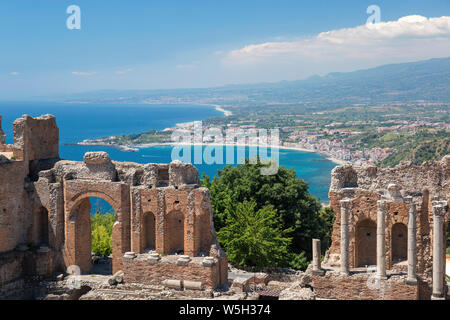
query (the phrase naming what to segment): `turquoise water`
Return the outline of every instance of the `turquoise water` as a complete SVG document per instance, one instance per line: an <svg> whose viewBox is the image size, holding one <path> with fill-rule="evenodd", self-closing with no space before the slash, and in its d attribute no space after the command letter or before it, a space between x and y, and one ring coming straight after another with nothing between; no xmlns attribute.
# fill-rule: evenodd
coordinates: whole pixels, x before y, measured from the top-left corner
<svg viewBox="0 0 450 320"><path fill-rule="evenodd" d="M60 143L72 143L81 141L85 139L142 132L152 129L162 129L172 126L176 123L203 120L210 117L223 115L212 107L192 105L101 105L42 103L10 103L2 102L0 106L0 113L3 117L2 127L7 135L7 143L13 143L12 134L12 122L24 114L35 116L48 113L55 115L60 132ZM293 168L296 172L298 177L308 182L310 193L319 198L324 202L328 202L328 191L331 179L331 170L337 165L318 154L292 150L279 149L280 164L288 168ZM64 159L81 161L86 151L107 151L112 159L118 161L128 161L140 163L167 163L171 161L172 146L157 146L141 149L137 152L123 152L114 148L95 146L74 146L60 145L60 157ZM215 175L219 169L223 168L224 164L196 164L200 175L204 173L211 177ZM245 147L246 155L249 155L249 148Z"/></svg>

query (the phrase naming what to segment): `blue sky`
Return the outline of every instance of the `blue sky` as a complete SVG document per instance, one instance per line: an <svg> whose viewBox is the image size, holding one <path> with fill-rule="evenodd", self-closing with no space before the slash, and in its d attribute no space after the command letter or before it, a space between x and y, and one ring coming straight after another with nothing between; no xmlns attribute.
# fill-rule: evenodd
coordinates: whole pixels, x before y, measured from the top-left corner
<svg viewBox="0 0 450 320"><path fill-rule="evenodd" d="M342 0L338 1L264 0L201 0L120 1L80 0L67 1L57 0L9 0L0 2L0 100L104 89L144 89L206 87L235 83L245 83L301 79L312 75L338 71L349 71L383 64L450 56L450 19L430 19L450 16L450 0L412 1L386 1ZM356 27L365 25L368 15L365 10L372 4L380 6L383 30L369 33ZM81 8L81 30L69 30L66 26L66 7L74 4ZM418 18L398 20L413 15L422 16Z"/></svg>

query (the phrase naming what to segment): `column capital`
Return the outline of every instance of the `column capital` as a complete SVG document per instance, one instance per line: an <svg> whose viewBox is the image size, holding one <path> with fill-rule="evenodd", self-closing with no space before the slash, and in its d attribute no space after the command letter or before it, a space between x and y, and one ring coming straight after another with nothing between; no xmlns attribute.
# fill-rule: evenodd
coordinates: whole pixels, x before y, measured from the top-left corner
<svg viewBox="0 0 450 320"><path fill-rule="evenodd" d="M401 187L395 184L389 184L387 188L389 196L389 198L395 202L402 202L403 200L403 198L400 191L401 189Z"/></svg>
<svg viewBox="0 0 450 320"><path fill-rule="evenodd" d="M387 211L388 207L388 201L385 199L381 199L377 201L377 205L379 210Z"/></svg>
<svg viewBox="0 0 450 320"><path fill-rule="evenodd" d="M444 203L446 201L441 201L433 205L432 208L433 215L437 217L444 217L446 213L446 204L445 206Z"/></svg>
<svg viewBox="0 0 450 320"><path fill-rule="evenodd" d="M417 211L416 204L412 202L410 203L409 204L409 208L408 212L414 219L417 215Z"/></svg>
<svg viewBox="0 0 450 320"><path fill-rule="evenodd" d="M352 200L350 199L343 199L339 201L341 202L340 203L341 207L342 207L348 210L352 208Z"/></svg>
<svg viewBox="0 0 450 320"><path fill-rule="evenodd" d="M411 196L408 196L404 197L404 202L407 204L412 204L413 202L413 197Z"/></svg>

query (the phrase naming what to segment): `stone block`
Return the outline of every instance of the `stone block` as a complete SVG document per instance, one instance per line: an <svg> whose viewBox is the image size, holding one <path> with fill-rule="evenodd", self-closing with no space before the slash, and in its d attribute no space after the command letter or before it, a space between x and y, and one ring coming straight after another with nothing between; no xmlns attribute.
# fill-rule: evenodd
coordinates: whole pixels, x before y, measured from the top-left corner
<svg viewBox="0 0 450 320"><path fill-rule="evenodd" d="M182 281L179 280L167 279L162 282L162 283L165 287L175 289L181 289L182 287Z"/></svg>
<svg viewBox="0 0 450 320"><path fill-rule="evenodd" d="M191 261L191 258L189 256L183 255L184 256L180 256L177 260L177 265L180 266L188 266L190 261Z"/></svg>
<svg viewBox="0 0 450 320"><path fill-rule="evenodd" d="M183 285L185 289L196 290L202 290L203 288L203 286L202 282L198 281L192 281L184 280L183 283Z"/></svg>
<svg viewBox="0 0 450 320"><path fill-rule="evenodd" d="M232 289L237 292L245 292L249 291L250 285L250 279L241 277L238 277L234 279L232 285Z"/></svg>
<svg viewBox="0 0 450 320"><path fill-rule="evenodd" d="M211 267L215 265L217 261L212 257L205 257L202 262L203 266L207 267Z"/></svg>

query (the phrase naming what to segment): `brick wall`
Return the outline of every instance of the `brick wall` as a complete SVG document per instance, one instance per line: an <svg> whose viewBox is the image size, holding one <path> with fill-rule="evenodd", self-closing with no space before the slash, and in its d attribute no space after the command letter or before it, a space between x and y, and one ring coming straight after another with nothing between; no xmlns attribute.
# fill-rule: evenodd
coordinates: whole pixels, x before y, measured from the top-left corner
<svg viewBox="0 0 450 320"><path fill-rule="evenodd" d="M222 259L218 261L212 266L202 266L203 257L194 257L187 265L177 265L178 256L174 255L161 257L161 260L153 264L149 263L146 259L147 254L143 254L134 259L123 259L124 282L129 283L141 283L151 285L162 285L164 280L197 281L202 282L203 288L214 288L222 284L221 281L227 280L220 277L220 266Z"/></svg>
<svg viewBox="0 0 450 320"><path fill-rule="evenodd" d="M340 275L336 272L328 272L323 276L313 275L313 286L316 297L324 299L351 300L417 300L419 297L419 287L405 284L405 276L393 276L386 280L381 280L379 289L375 288L373 279L375 273L370 273L354 274L350 276L344 276Z"/></svg>

